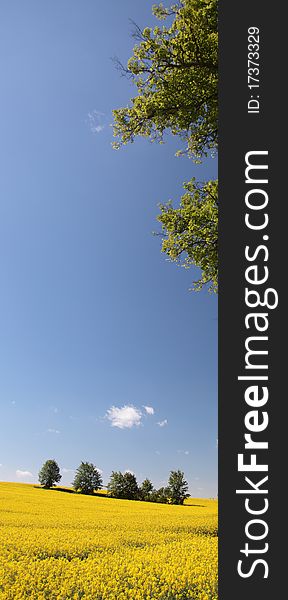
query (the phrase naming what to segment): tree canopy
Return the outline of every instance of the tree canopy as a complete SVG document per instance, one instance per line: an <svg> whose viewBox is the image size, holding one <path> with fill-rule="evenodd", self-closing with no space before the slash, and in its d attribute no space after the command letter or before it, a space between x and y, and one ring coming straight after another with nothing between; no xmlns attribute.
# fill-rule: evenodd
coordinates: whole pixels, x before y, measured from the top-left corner
<svg viewBox="0 0 288 600"><path fill-rule="evenodd" d="M114 110L114 136L118 139L113 145L117 148L135 140L138 135L162 143L166 132L179 137L182 143L177 154L185 154L197 162L207 155L216 152L218 145L218 63L217 0L182 0L168 8L161 4L153 6L153 13L159 21L166 22L161 26L141 28L136 26L134 36L137 42L126 68L117 60L120 70L129 77L137 89L137 94L132 98L128 106ZM172 260L186 267L199 267L202 272L201 277L194 284L193 290L199 290L207 284L210 290L217 291L218 269L217 235L218 217L218 181L209 181L197 184L194 178L184 185L185 193L182 197L179 208L174 208L172 202L160 205L161 213L158 218L162 225L163 240L161 249Z"/></svg>
<svg viewBox="0 0 288 600"><path fill-rule="evenodd" d="M48 459L43 465L39 473L38 478L41 485L46 488L50 488L52 487L61 480L60 468L57 463L54 459Z"/></svg>
<svg viewBox="0 0 288 600"><path fill-rule="evenodd" d="M80 465L76 471L73 483L73 486L76 491L79 491L84 494L92 494L96 491L102 488L103 483L100 471L96 468L94 464L87 462L82 461Z"/></svg>
<svg viewBox="0 0 288 600"><path fill-rule="evenodd" d="M147 27L142 30L137 27L134 36L138 42L133 49L133 54L125 68L118 62L121 68L131 79L137 88L138 94L132 98L129 106L114 110L114 134L119 140L114 144L115 148L132 141L138 135L162 142L164 133L169 130L172 134L180 137L185 143L179 153L185 152L197 160L217 146L218 138L217 116L218 112L218 45L217 20L217 0L184 0L167 9L161 4L153 7L153 13L160 20L173 22L153 28Z"/></svg>
<svg viewBox="0 0 288 600"><path fill-rule="evenodd" d="M142 483L139 489L139 497L141 500L148 501L151 499L151 494L153 491L153 485L151 481L147 478L142 482Z"/></svg>
<svg viewBox="0 0 288 600"><path fill-rule="evenodd" d="M169 503L169 491L168 487L163 486L165 487L161 487L158 489L153 489L150 496L150 500L153 502L166 504Z"/></svg>
<svg viewBox="0 0 288 600"><path fill-rule="evenodd" d="M139 490L136 478L134 474L128 471L124 473L118 472L113 471L111 475L110 480L107 487L108 488L108 492L111 497L122 499L132 499L136 500L139 496Z"/></svg>
<svg viewBox="0 0 288 600"><path fill-rule="evenodd" d="M162 225L163 235L162 250L170 259L187 268L193 265L200 268L202 272L200 279L194 283L194 289L199 290L206 284L210 285L210 290L217 291L218 283L218 181L210 181L202 184L196 183L195 177L189 182L183 185L186 192L181 198L179 208L173 208L172 202L160 205L161 213L158 218Z"/></svg>
<svg viewBox="0 0 288 600"><path fill-rule="evenodd" d="M170 500L172 504L183 504L185 499L189 497L188 490L188 482L184 478L184 473L180 470L175 471L171 471L170 476L168 482L168 493Z"/></svg>

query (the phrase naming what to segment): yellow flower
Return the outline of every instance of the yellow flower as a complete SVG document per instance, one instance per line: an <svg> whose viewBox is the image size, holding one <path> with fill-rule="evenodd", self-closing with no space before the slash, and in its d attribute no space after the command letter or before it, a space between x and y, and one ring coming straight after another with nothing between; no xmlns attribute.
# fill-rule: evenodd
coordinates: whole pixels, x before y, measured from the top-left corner
<svg viewBox="0 0 288 600"><path fill-rule="evenodd" d="M178 506L128 501L61 493L56 490L46 490L26 484L0 483L0 505L2 526L0 556L0 600L82 600L217 600L217 502L209 500L190 500L190 506Z"/></svg>

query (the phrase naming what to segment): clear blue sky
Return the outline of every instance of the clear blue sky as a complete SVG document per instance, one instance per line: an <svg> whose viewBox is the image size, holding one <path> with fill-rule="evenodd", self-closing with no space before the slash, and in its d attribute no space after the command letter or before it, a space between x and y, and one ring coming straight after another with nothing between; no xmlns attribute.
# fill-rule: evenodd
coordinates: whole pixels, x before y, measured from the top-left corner
<svg viewBox="0 0 288 600"><path fill-rule="evenodd" d="M105 484L112 470L132 470L140 481L148 475L156 486L166 483L170 469L183 468L193 496L216 496L217 490L217 298L205 292L197 294L187 291L197 274L168 262L160 251L160 239L151 234L160 227L156 220L157 203L180 197L182 182L194 175L200 180L217 175L217 160L196 167L190 160L173 156L180 143L170 138L162 147L141 139L119 151L112 150L111 109L125 105L136 90L114 67L111 58L116 55L126 63L132 48L130 17L142 27L153 24L150 1L115 0L108 2L65 0L6 0L0 5L1 129L0 273L1 281L0 314L0 383L1 405L0 480L35 481L43 460L54 457L64 471L62 482L68 484L81 460L93 461L103 472Z"/></svg>

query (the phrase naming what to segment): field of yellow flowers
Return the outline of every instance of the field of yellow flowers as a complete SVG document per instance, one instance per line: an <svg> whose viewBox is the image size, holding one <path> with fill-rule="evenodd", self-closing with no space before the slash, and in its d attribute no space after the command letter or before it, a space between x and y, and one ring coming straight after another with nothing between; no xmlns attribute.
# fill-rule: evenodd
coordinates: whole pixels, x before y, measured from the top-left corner
<svg viewBox="0 0 288 600"><path fill-rule="evenodd" d="M26 484L0 483L1 542L0 553L0 600L46 599L53 600L129 600L217 600L217 502L212 500L188 500L185 506L174 506L87 496L44 489Z"/></svg>

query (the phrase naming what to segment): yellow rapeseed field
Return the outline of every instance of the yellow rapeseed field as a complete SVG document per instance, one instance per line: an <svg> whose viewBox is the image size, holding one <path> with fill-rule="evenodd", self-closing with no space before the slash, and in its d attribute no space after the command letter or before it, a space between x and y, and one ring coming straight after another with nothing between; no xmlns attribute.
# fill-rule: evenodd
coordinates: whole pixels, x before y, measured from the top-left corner
<svg viewBox="0 0 288 600"><path fill-rule="evenodd" d="M212 500L189 500L185 506L174 506L87 496L62 492L58 490L47 490L25 484L0 483L1 538L0 557L0 600L46 599L53 600L129 600L217 600L217 502Z"/></svg>

